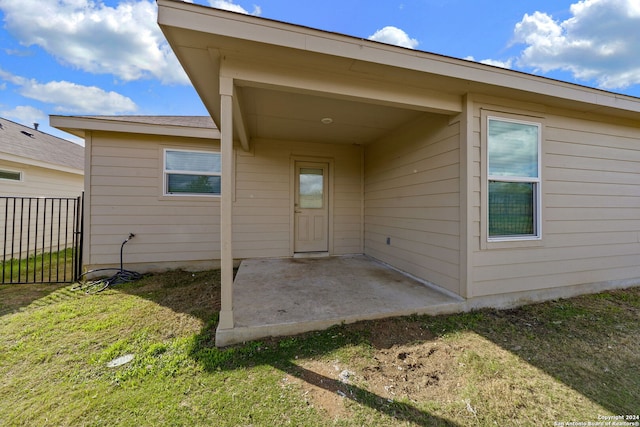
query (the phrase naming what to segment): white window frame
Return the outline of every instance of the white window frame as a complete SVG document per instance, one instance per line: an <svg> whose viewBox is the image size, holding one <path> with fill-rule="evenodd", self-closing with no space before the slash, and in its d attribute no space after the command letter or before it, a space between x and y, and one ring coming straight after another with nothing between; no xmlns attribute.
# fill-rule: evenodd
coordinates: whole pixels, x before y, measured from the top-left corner
<svg viewBox="0 0 640 427"><path fill-rule="evenodd" d="M202 197L219 198L222 194L206 193L173 193L168 191L168 176L171 174L192 175L201 176L221 176L221 171L215 172L190 171L188 170L167 170L167 152L185 152L192 153L215 154L221 155L219 151L211 150L184 149L182 148L163 148L163 195L170 197Z"/></svg>
<svg viewBox="0 0 640 427"><path fill-rule="evenodd" d="M530 241L541 240L542 236L542 179L541 175L542 169L542 123L508 118L491 115L486 116L486 145L487 149L486 168L486 194L485 201L487 208L485 229L488 242ZM534 126L538 127L537 138L537 177L499 176L490 175L489 165L490 161L489 139L490 123L492 120ZM491 181L504 182L529 183L534 184L534 216L533 220L534 234L528 235L517 235L491 236L489 233L490 216L489 209L489 184Z"/></svg>
<svg viewBox="0 0 640 427"><path fill-rule="evenodd" d="M14 179L4 178L0 177L0 181L19 182L23 182L24 180L24 173L21 171L6 169L2 168L0 171L1 172L9 173L14 174L18 174L19 178L18 179Z"/></svg>

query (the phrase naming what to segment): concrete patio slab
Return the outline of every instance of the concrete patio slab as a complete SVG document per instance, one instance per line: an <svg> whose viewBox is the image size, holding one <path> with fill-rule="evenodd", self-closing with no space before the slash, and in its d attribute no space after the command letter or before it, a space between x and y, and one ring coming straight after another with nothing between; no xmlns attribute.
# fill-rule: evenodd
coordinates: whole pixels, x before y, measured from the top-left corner
<svg viewBox="0 0 640 427"><path fill-rule="evenodd" d="M233 296L234 329L218 329L216 336L216 345L221 346L272 336L283 336L324 329L336 324L414 314L429 314L433 315L457 312L464 310L464 299L447 294L366 256L355 255L351 256L312 258L253 259L242 261L234 281Z"/></svg>

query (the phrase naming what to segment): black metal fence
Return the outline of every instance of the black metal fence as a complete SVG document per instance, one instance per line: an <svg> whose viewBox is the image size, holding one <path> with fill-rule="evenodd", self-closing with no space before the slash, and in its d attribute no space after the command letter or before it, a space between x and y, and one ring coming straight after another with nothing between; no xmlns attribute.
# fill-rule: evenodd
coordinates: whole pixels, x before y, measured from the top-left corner
<svg viewBox="0 0 640 427"><path fill-rule="evenodd" d="M75 198L0 197L0 238L3 242L2 259L1 284L35 283L67 283L76 281L82 273L83 195Z"/></svg>

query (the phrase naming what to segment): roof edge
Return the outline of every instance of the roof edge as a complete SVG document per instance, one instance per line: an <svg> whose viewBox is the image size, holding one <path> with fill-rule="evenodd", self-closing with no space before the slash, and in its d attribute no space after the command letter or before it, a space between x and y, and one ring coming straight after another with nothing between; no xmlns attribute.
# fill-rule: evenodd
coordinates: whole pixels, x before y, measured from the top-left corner
<svg viewBox="0 0 640 427"><path fill-rule="evenodd" d="M640 98L632 96L528 73L434 53L406 48L352 36L285 22L174 0L158 0L158 23L164 32L171 27L217 35L252 42L306 51L318 54L337 56L382 65L451 77L466 81L534 93L584 104L590 104L598 108L608 108L640 113ZM192 19L184 19L188 14Z"/></svg>
<svg viewBox="0 0 640 427"><path fill-rule="evenodd" d="M84 175L84 169L63 165L56 163L52 163L16 155L12 154L4 153L3 156L3 160L14 163L18 163L26 165L31 166L67 173L78 175Z"/></svg>
<svg viewBox="0 0 640 427"><path fill-rule="evenodd" d="M50 122L51 126L80 137L84 138L87 131L98 131L155 135L166 136L175 136L210 139L220 139L220 131L214 126L209 127L195 126L187 123L189 118L205 116L72 116L50 115ZM172 124L158 121L154 122L152 118L169 118L173 118ZM184 124L176 124L175 121L181 118L185 119ZM131 120L139 117L142 120Z"/></svg>

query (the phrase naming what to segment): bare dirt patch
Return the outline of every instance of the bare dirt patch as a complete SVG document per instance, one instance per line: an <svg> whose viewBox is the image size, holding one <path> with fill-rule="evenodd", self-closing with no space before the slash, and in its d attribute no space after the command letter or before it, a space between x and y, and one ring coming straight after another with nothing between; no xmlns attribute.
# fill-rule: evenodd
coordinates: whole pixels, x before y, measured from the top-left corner
<svg viewBox="0 0 640 427"><path fill-rule="evenodd" d="M365 322L353 325L353 329L366 331L374 351L370 359L358 361L361 365L357 378L363 382L372 393L391 400L402 399L413 401L431 400L448 393L453 385L450 373L455 370L456 362L455 354L460 353L461 349L440 340L420 321L411 322L406 319L385 319L372 322Z"/></svg>
<svg viewBox="0 0 640 427"><path fill-rule="evenodd" d="M307 403L322 410L332 419L343 419L350 414L349 401L374 400L378 406L397 401L421 402L447 399L454 388L459 387L455 373L459 354L463 351L461 347L442 341L419 322L408 322L404 319L384 319L372 322L363 322L344 326L345 333L364 334L371 346L371 353L354 355L347 360L306 358L295 361L295 365L283 379L284 384L297 386Z"/></svg>
<svg viewBox="0 0 640 427"><path fill-rule="evenodd" d="M439 342L432 342L427 344L417 345L399 345L378 351L373 357L373 363L363 369L362 376L372 392L389 399L406 399L412 401L422 401L433 400L448 394L452 385L451 372L455 371L456 359L454 355L458 350L445 343Z"/></svg>
<svg viewBox="0 0 640 427"><path fill-rule="evenodd" d="M345 369L341 369L337 363L331 364L315 360L307 360L299 364L295 369L295 376L287 373L283 381L286 384L294 384L300 388L302 396L308 402L306 403L323 411L332 419L339 419L344 418L348 415L348 410L345 404L345 398L352 398L352 392L348 386L350 380L340 375Z"/></svg>

